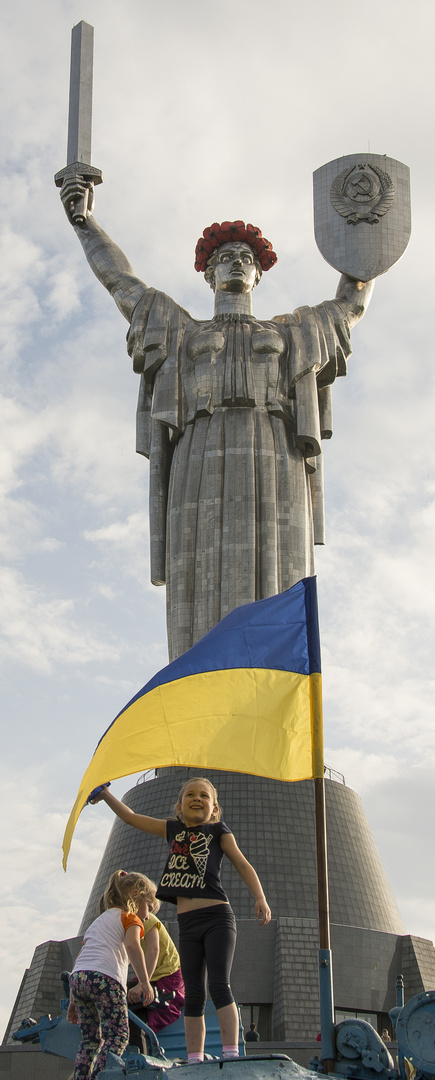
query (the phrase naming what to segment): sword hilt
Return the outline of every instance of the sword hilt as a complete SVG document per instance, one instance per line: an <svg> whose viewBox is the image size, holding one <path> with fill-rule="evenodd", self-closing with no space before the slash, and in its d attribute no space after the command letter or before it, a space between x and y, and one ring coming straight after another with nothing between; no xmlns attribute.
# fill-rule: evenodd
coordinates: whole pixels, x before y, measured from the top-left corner
<svg viewBox="0 0 435 1080"><path fill-rule="evenodd" d="M103 181L103 176L101 171L93 166L85 164L81 162L73 162L55 174L54 179L56 186L61 188L65 180L73 179L75 177L80 177L89 187L91 183L100 185ZM88 187L82 198L77 200L71 213L71 218L74 225L84 226L86 219L88 204Z"/></svg>

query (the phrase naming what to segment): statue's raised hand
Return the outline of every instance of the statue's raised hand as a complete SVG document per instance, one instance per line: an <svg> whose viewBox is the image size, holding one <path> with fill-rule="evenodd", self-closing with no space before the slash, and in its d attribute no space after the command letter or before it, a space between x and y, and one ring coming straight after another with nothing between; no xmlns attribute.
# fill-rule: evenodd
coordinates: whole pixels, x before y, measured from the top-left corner
<svg viewBox="0 0 435 1080"><path fill-rule="evenodd" d="M86 220L87 215L92 212L94 201L94 185L91 181L87 181L78 174L72 177L65 179L60 190L60 196L69 220L73 225L83 225Z"/></svg>

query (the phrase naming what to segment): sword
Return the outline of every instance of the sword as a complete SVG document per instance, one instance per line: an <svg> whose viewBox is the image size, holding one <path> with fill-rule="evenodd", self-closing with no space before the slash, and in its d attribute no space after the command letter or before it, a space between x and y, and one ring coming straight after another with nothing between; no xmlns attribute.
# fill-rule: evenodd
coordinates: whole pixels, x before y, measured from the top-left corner
<svg viewBox="0 0 435 1080"><path fill-rule="evenodd" d="M65 180L80 176L88 185L103 183L102 171L91 165L92 98L93 78L93 50L94 28L83 20L72 29L71 38L71 51L67 163L66 167L56 173L54 179L57 187L62 187ZM75 225L83 225L86 219L89 190L88 186L82 198L76 200L71 216Z"/></svg>

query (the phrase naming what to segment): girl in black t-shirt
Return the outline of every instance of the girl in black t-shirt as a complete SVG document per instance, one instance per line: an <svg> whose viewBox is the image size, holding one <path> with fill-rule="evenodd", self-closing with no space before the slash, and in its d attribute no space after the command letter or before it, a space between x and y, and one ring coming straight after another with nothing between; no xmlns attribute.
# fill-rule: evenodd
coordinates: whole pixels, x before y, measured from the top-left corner
<svg viewBox="0 0 435 1080"><path fill-rule="evenodd" d="M176 904L179 927L179 952L186 993L184 1012L185 1035L189 1061L202 1061L204 1056L205 1027L204 1014L207 992L207 976L211 996L217 1011L223 1046L223 1058L238 1057L238 1014L230 986L230 975L236 940L235 918L220 880L221 862L225 853L255 898L255 914L260 926L269 923L271 915L260 881L254 869L241 852L232 833L222 821L216 788L207 778L195 777L184 784L180 791L175 809L176 818L168 820L137 814L116 798L105 786L92 802L103 801L128 825L168 840L170 848L168 858L157 892L158 898Z"/></svg>

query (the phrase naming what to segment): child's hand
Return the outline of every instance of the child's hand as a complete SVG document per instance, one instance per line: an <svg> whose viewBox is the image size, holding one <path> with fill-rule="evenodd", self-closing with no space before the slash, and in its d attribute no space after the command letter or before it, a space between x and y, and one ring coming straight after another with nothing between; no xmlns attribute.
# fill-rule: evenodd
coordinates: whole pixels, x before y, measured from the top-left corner
<svg viewBox="0 0 435 1080"><path fill-rule="evenodd" d="M127 997L129 1003L134 1004L141 1002L142 994L141 988L138 984L128 990Z"/></svg>
<svg viewBox="0 0 435 1080"><path fill-rule="evenodd" d="M69 1022L76 1025L78 1024L78 1018L77 1011L75 1006L74 1001L70 1001L68 1007L66 1019Z"/></svg>
<svg viewBox="0 0 435 1080"><path fill-rule="evenodd" d="M150 1005L154 999L154 991L151 984L139 983L141 993L143 997L143 1002L145 1006Z"/></svg>
<svg viewBox="0 0 435 1080"><path fill-rule="evenodd" d="M92 790L86 801L86 805L93 805L104 799L104 790L110 786L110 781L98 786Z"/></svg>
<svg viewBox="0 0 435 1080"><path fill-rule="evenodd" d="M255 906L255 913L259 926L262 926L270 922L271 918L271 910L264 896L256 901Z"/></svg>

